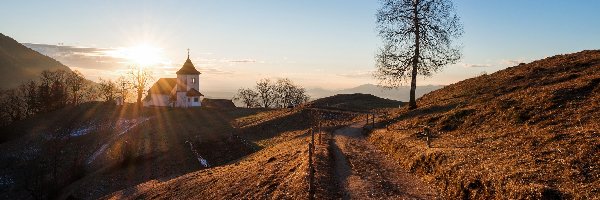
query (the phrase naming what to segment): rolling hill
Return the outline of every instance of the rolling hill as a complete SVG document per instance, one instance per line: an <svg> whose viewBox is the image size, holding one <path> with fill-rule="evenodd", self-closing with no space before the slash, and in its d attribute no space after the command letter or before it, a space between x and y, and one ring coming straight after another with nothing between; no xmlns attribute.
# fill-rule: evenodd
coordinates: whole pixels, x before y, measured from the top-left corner
<svg viewBox="0 0 600 200"><path fill-rule="evenodd" d="M402 86L397 88L391 89L387 89L376 85L370 84L365 84L354 87L340 90L328 90L320 88L308 88L307 92L313 99L317 99L335 95L336 94L356 94L354 93L371 94L383 98L401 101L408 102L409 98L410 86ZM416 97L418 98L430 92L445 87L441 85L426 85L424 86L417 86L416 93Z"/></svg>
<svg viewBox="0 0 600 200"><path fill-rule="evenodd" d="M26 47L13 39L0 33L0 89L6 89L13 88L26 81L36 79L43 70L50 70L52 71L62 69L62 70L71 71L68 67L49 57L41 54L31 49Z"/></svg>
<svg viewBox="0 0 600 200"><path fill-rule="evenodd" d="M492 74L469 79L448 86L425 95L417 101L419 108L414 110L400 109L390 109L381 115L380 125L385 127L371 132L369 140L382 150L402 164L404 168L422 176L427 181L437 186L446 199L493 199L497 198L518 199L592 199L600 197L600 169L598 164L600 160L600 51L595 50L555 56L505 69ZM427 139L422 132L428 129L431 148L427 148Z"/></svg>
<svg viewBox="0 0 600 200"><path fill-rule="evenodd" d="M216 198L233 199L308 199L308 179L307 144L310 138L308 131L312 124L315 115L321 116L321 124L323 130L333 131L341 126L349 125L357 115L346 111L330 110L320 106L322 101L334 104L340 104L349 103L356 106L361 102L369 102L380 109L392 101L375 97L371 95L356 94L354 95L337 95L318 100L301 108L268 110L236 119L234 123L240 128L238 133L241 138L256 145L262 149L240 159L219 167L199 170L170 180L160 181L151 181L107 195L102 199L138 199L148 198L171 199L212 199ZM325 144L316 150L316 189L315 195L317 199L340 198L336 183L330 173L332 165L329 150ZM399 102L393 101L396 108Z"/></svg>
<svg viewBox="0 0 600 200"><path fill-rule="evenodd" d="M0 199L15 199L71 197L79 198L94 199L114 191L154 179L167 179L203 168L221 165L255 151L255 145L247 143L232 135L233 129L230 123L233 119L262 111L258 109L247 109L225 110L204 108L185 110L181 109L149 108L141 110L132 105L123 107L98 103L87 103L80 105L38 115L30 119L16 122L2 129L3 133L19 133L23 136L0 144Z"/></svg>
<svg viewBox="0 0 600 200"><path fill-rule="evenodd" d="M141 197L157 194L164 198L194 198L200 195L246 198L278 197L301 198L306 195L306 145L309 137L306 133L312 124L311 119L316 115L323 116L322 129L331 129L350 122L356 115L340 111L316 110L309 106L291 109L204 108L196 109L138 108L129 105L123 107L99 103L87 103L43 114L3 127L2 132L23 135L14 139L0 143L0 197L9 199L48 198L63 198L94 199L124 189L111 195L126 198ZM332 97L325 101L335 103L366 99L378 106L385 105L386 101L369 95L360 95L352 99ZM176 187L190 192L175 192L167 189ZM323 190L318 195L331 196L327 191ZM327 158L326 150L322 149L320 155Z"/></svg>

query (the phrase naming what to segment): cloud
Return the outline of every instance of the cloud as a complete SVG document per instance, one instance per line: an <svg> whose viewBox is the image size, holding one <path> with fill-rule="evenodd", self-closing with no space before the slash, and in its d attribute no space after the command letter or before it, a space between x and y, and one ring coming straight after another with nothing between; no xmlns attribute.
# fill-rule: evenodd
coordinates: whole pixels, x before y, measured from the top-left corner
<svg viewBox="0 0 600 200"><path fill-rule="evenodd" d="M207 75L230 75L235 73L231 71L229 71L223 70L218 68L204 67L199 67L198 69L202 74Z"/></svg>
<svg viewBox="0 0 600 200"><path fill-rule="evenodd" d="M241 60L230 60L227 62L236 63L255 63L258 61L251 59L243 59Z"/></svg>
<svg viewBox="0 0 600 200"><path fill-rule="evenodd" d="M126 62L125 58L120 58L108 55L108 52L116 50L112 48L77 47L75 46L65 46L42 44L22 43L26 46L45 55L53 58L70 67L73 67L81 69L96 69L109 70L118 69L124 67Z"/></svg>
<svg viewBox="0 0 600 200"><path fill-rule="evenodd" d="M510 60L506 59L499 62L504 66L515 66L521 64L519 63L524 63L527 61L523 59L516 59Z"/></svg>
<svg viewBox="0 0 600 200"><path fill-rule="evenodd" d="M201 57L199 58L193 58L194 63L198 62L198 63L202 64L206 64L210 65L215 64L235 64L258 63L266 63L263 61L259 61L255 59L232 59L220 58L222 59L208 58Z"/></svg>
<svg viewBox="0 0 600 200"><path fill-rule="evenodd" d="M348 73L337 74L337 76L348 78L372 78L373 76L373 71L356 71Z"/></svg>
<svg viewBox="0 0 600 200"><path fill-rule="evenodd" d="M461 65L464 67L469 68L484 68L491 67L494 65L488 64L470 64L466 63Z"/></svg>

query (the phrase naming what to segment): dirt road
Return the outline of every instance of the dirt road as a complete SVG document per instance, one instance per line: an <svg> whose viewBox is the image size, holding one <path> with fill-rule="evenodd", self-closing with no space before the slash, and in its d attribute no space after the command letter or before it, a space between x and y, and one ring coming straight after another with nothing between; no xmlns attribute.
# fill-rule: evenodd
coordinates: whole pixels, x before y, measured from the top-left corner
<svg viewBox="0 0 600 200"><path fill-rule="evenodd" d="M359 123L334 131L333 150L335 165L335 175L340 186L343 186L342 190L344 199L436 199L437 196L434 190L422 182L415 176L403 171L401 167L396 164L386 157L365 139L361 132L364 123Z"/></svg>

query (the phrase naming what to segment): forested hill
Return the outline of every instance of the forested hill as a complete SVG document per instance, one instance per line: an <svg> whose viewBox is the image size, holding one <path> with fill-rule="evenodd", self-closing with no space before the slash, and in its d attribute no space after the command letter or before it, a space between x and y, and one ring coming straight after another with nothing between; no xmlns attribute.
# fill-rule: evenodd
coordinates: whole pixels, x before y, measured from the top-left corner
<svg viewBox="0 0 600 200"><path fill-rule="evenodd" d="M0 89L7 89L16 87L23 82L37 78L42 71L46 70L50 70L52 71L60 69L70 71L70 68L51 58L26 47L10 37L0 33Z"/></svg>

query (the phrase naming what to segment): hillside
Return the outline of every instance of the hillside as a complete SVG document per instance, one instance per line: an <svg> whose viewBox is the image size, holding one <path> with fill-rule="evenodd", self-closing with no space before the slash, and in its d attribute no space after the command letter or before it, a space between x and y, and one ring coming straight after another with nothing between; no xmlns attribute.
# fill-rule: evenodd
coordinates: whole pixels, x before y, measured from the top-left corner
<svg viewBox="0 0 600 200"><path fill-rule="evenodd" d="M373 109L398 107L404 104L399 101L381 98L370 94L354 93L356 94L338 94L328 97L315 100L307 103L307 107L320 108L335 109L357 111L368 111Z"/></svg>
<svg viewBox="0 0 600 200"><path fill-rule="evenodd" d="M404 168L422 176L424 180L436 185L447 199L492 199L496 198L519 199L592 199L600 197L600 169L598 165L600 161L600 50L555 56L516 66L491 74L465 80L425 95L417 101L419 108L415 110L399 109L388 109L378 121L384 128L374 130L370 135L370 141L399 162ZM426 137L419 133L430 128L431 148L427 147Z"/></svg>
<svg viewBox="0 0 600 200"><path fill-rule="evenodd" d="M16 87L23 82L37 78L42 71L47 70L58 70L60 69L70 71L68 67L53 59L28 48L11 38L0 33L0 89L7 89Z"/></svg>
<svg viewBox="0 0 600 200"><path fill-rule="evenodd" d="M0 144L0 159L2 166L0 173L0 197L9 199L20 198L72 198L95 199L113 192L141 184L138 192L126 196L145 195L143 188L151 186L149 192L162 192L156 184L176 185L187 183L182 188L208 184L209 188L196 188L194 193L177 193L162 191L165 197L193 197L202 194L237 197L262 197L267 196L299 198L306 194L305 182L306 156L307 132L316 116L321 116L323 130L331 130L348 123L355 115L346 112L305 109L249 109L243 108L221 109L206 108L194 109L145 108L139 109L130 105L123 107L98 103L88 103L47 113L3 127L2 133L24 135ZM179 182L194 174L211 174L211 178ZM265 182L265 189L255 188L255 182L241 179ZM263 167L264 163L274 164L272 168L249 169ZM235 191L228 188L235 183L240 183ZM325 158L327 149L320 149L320 155ZM320 196L332 196L326 191L321 191ZM281 183L289 178L293 178L295 182ZM275 190L273 184L281 185Z"/></svg>
<svg viewBox="0 0 600 200"><path fill-rule="evenodd" d="M331 110L321 107L315 107L324 102L335 104L348 104L356 105L367 102L380 108L391 102L369 95L356 94L350 95L334 96L318 100L302 108L265 110L256 114L238 118L234 122L234 126L239 127L237 135L245 141L256 145L260 150L247 156L223 166L195 171L170 180L160 181L150 181L103 197L109 199L133 199L148 198L171 199L212 199L216 198L235 199L308 199L308 177L307 146L309 138L308 130L312 125L317 124L315 120L320 119L321 130L332 131L352 123L357 114L335 109ZM315 196L319 199L341 198L340 193L331 171L333 166L327 141L318 145L316 152L315 164L316 170L316 188ZM399 106L395 103L393 107Z"/></svg>
<svg viewBox="0 0 600 200"><path fill-rule="evenodd" d="M410 86L403 86L396 88L391 89L387 89L383 87L371 84L365 84L354 87L338 90L330 90L319 88L310 88L306 91L312 98L317 99L335 95L338 94L353 94L357 93L370 94L383 98L401 101L408 102L410 90ZM417 86L416 93L417 98L422 96L432 91L439 89L443 87L442 85L426 85L424 86Z"/></svg>
<svg viewBox="0 0 600 200"><path fill-rule="evenodd" d="M49 113L41 114L31 119L16 122L2 130L3 133L20 133L24 136L0 144L0 198L11 199L66 197L93 199L121 189L154 179L167 179L200 169L224 164L253 152L256 147L232 135L233 131L230 122L236 118L253 114L261 110L249 109L224 110L220 109L187 109L146 108L141 111L134 106L121 107L99 103L87 103L76 107L70 107Z"/></svg>

